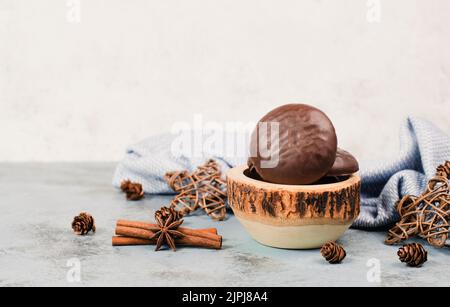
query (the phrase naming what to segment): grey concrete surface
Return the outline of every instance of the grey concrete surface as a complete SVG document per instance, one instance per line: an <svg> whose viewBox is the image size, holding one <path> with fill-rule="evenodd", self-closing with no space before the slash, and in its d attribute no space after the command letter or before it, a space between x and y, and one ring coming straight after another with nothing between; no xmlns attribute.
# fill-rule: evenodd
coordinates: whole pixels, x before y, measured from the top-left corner
<svg viewBox="0 0 450 307"><path fill-rule="evenodd" d="M263 246L252 240L233 216L222 222L214 222L204 215L197 215L185 219L186 227L217 227L224 238L223 249L218 251L193 248L181 248L175 253L167 250L156 252L150 246L130 247L111 247L111 240L114 230L115 221L120 218L139 220L150 220L157 208L169 202L170 196L148 196L141 202L127 202L122 194L110 185L114 164L0 164L0 286L348 286L383 286L450 285L450 251L446 249L437 249L427 246L430 260L421 268L408 268L397 260L397 248L383 245L384 233L349 230L340 241L347 249L347 257L341 265L329 265L322 258L318 250L301 251L276 249ZM84 210L90 212L97 219L97 234L81 237L73 234L70 226L73 216ZM71 259L79 260L81 271L81 281L77 282L67 278ZM380 282L368 278L375 269L373 263L380 265Z"/></svg>

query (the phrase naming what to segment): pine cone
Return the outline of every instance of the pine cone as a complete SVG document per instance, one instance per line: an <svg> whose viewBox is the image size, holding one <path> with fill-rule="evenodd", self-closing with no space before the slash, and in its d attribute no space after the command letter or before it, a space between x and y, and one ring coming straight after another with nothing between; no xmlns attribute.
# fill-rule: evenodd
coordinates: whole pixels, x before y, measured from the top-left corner
<svg viewBox="0 0 450 307"><path fill-rule="evenodd" d="M410 243L412 244L407 244L400 248L398 251L397 255L398 255L401 262L404 262L413 267L418 267L420 266L427 261L427 252L421 244L417 243Z"/></svg>
<svg viewBox="0 0 450 307"><path fill-rule="evenodd" d="M177 221L181 219L183 217L183 213L174 209L175 208L169 207L161 207L160 209L155 212L155 219L158 217L164 222L168 219L171 214L173 217L173 221Z"/></svg>
<svg viewBox="0 0 450 307"><path fill-rule="evenodd" d="M437 167L436 174L438 176L448 178L450 177L450 161L446 161L445 163Z"/></svg>
<svg viewBox="0 0 450 307"><path fill-rule="evenodd" d="M92 230L94 233L96 230L95 221L93 217L89 214L85 212L81 212L78 216L74 217L74 219L72 223L72 227L75 233L79 235L85 235Z"/></svg>
<svg viewBox="0 0 450 307"><path fill-rule="evenodd" d="M122 182L120 187L122 191L126 193L126 196L128 200L130 200L134 201L142 199L144 197L144 193L142 185L139 183L131 182L130 180L126 180Z"/></svg>
<svg viewBox="0 0 450 307"><path fill-rule="evenodd" d="M346 257L346 253L343 247L336 243L332 242L329 242L322 246L321 251L322 256L326 259L329 263L334 264L340 263Z"/></svg>

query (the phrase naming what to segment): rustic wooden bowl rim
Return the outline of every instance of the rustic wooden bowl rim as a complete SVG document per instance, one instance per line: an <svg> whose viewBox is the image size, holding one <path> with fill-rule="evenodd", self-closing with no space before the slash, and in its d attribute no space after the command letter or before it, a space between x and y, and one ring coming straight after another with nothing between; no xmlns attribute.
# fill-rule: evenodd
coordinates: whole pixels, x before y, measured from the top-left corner
<svg viewBox="0 0 450 307"><path fill-rule="evenodd" d="M244 174L244 171L248 169L248 166L244 165L235 167L229 170L227 174L228 179L229 179L246 184L251 185L258 188L267 189L272 189L285 190L293 192L309 192L332 191L344 188L360 182L360 177L359 172L350 175L348 179L339 182L333 183L322 184L312 185L294 185L276 184L258 180L249 177Z"/></svg>

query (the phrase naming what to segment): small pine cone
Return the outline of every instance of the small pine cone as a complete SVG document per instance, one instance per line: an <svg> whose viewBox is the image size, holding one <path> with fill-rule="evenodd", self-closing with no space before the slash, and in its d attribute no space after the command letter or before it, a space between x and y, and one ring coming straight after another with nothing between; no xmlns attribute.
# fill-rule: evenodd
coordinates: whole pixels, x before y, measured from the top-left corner
<svg viewBox="0 0 450 307"><path fill-rule="evenodd" d="M438 176L448 178L450 177L450 161L446 161L445 163L437 167L436 174Z"/></svg>
<svg viewBox="0 0 450 307"><path fill-rule="evenodd" d="M72 223L72 227L74 232L79 235L85 235L91 231L95 232L96 230L95 221L93 217L89 214L85 212L81 212L78 216L74 217L74 219Z"/></svg>
<svg viewBox="0 0 450 307"><path fill-rule="evenodd" d="M410 266L414 267L418 267L420 266L427 261L427 252L421 244L417 243L410 243L412 244L407 244L402 247L399 249L397 254L399 257L400 261L406 263Z"/></svg>
<svg viewBox="0 0 450 307"><path fill-rule="evenodd" d="M171 207L161 207L160 209L155 212L155 219L159 218L158 217L164 222L168 219L171 214L173 217L173 221L177 221L181 219L182 218L184 214L182 212L178 211Z"/></svg>
<svg viewBox="0 0 450 307"><path fill-rule="evenodd" d="M346 253L343 247L336 243L332 242L329 242L322 246L321 251L322 256L326 259L329 263L334 264L340 263L346 257Z"/></svg>
<svg viewBox="0 0 450 307"><path fill-rule="evenodd" d="M122 191L126 193L126 196L128 200L130 200L134 201L142 199L144 197L144 193L142 185L139 183L131 182L130 180L126 180L122 182L120 187Z"/></svg>

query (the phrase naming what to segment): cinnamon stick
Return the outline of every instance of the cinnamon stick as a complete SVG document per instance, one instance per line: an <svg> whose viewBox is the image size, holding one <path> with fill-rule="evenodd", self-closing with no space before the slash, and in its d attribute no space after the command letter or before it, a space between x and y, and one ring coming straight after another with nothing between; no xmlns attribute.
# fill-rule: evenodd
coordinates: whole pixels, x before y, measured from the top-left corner
<svg viewBox="0 0 450 307"><path fill-rule="evenodd" d="M118 220L117 222L117 226L122 226L138 228L145 229L149 230L158 229L158 225L153 223L149 223L136 221L124 220ZM206 228L204 229L195 229L195 231L202 232L217 234L217 229L215 228ZM178 229L188 229L190 228L180 227Z"/></svg>
<svg viewBox="0 0 450 307"><path fill-rule="evenodd" d="M216 228L199 229L193 229L184 227L180 227L176 229L186 235L200 237L212 240L218 240L220 236L216 234L218 233ZM158 225L149 223L135 221L121 220L117 220L117 227L127 227L141 229L149 231L154 232L158 231L159 229Z"/></svg>
<svg viewBox="0 0 450 307"><path fill-rule="evenodd" d="M128 227L122 226L118 226L115 231L116 235L144 239L149 239L153 237L154 233L153 231L143 229Z"/></svg>
<svg viewBox="0 0 450 307"><path fill-rule="evenodd" d="M152 245L156 244L156 240L152 239L152 240L136 238L121 236L115 236L113 237L112 238L112 245L115 246L126 246L145 245Z"/></svg>
<svg viewBox="0 0 450 307"><path fill-rule="evenodd" d="M138 240L132 240L118 239L121 243L121 245L132 245L131 243L140 242L139 246L145 243L151 244L155 244L156 241L154 239L150 239L153 235L155 233L149 230L129 227L121 226L116 227L116 235L120 236L129 237L136 239L143 239L146 241ZM223 237L219 236L214 240L209 239L201 237L189 235L182 236L184 237L174 239L176 244L193 246L209 248L218 249L222 248L222 238ZM113 246L115 240L113 238Z"/></svg>
<svg viewBox="0 0 450 307"><path fill-rule="evenodd" d="M177 244L192 246L201 247L213 249L221 249L222 245L222 238L223 237L219 236L218 240L212 240L205 238L193 236L186 235L186 236L180 238L176 238L175 241L176 245Z"/></svg>

